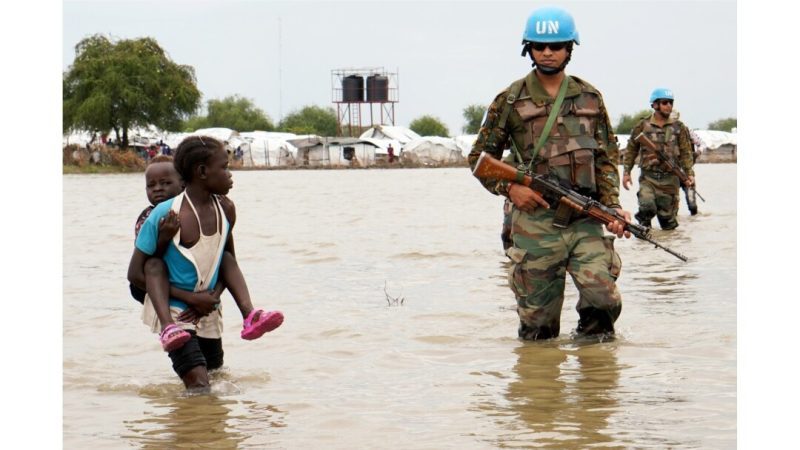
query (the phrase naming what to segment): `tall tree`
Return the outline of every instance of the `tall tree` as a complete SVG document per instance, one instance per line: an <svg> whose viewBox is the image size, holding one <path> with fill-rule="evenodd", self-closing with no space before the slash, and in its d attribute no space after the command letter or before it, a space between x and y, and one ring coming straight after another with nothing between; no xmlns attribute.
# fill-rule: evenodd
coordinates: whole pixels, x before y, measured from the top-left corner
<svg viewBox="0 0 800 450"><path fill-rule="evenodd" d="M63 75L63 131L80 130L104 132L114 130L117 140L127 147L129 129L152 125L165 130L179 130L182 121L199 108L201 95L196 85L195 71L191 66L174 63L153 38L128 39L115 41L98 34L81 40L75 47L76 55L74 62Z"/></svg>
<svg viewBox="0 0 800 450"><path fill-rule="evenodd" d="M725 131L730 132L732 129L737 127L737 118L733 117L729 117L731 118L720 119L716 121L712 122L708 124L708 129L711 130Z"/></svg>
<svg viewBox="0 0 800 450"><path fill-rule="evenodd" d="M433 136L448 137L449 135L449 129L444 125L440 119L429 115L424 115L415 119L409 124L409 128L421 136Z"/></svg>
<svg viewBox="0 0 800 450"><path fill-rule="evenodd" d="M616 134L630 134L633 129L638 122L643 118L648 117L652 114L652 110L648 109L645 109L631 115L623 114L620 117L620 119L615 131Z"/></svg>
<svg viewBox="0 0 800 450"><path fill-rule="evenodd" d="M462 114L467 124L462 129L463 132L467 134L477 134L481 126L486 107L482 105L474 104L466 107L462 112Z"/></svg>
<svg viewBox="0 0 800 450"><path fill-rule="evenodd" d="M303 107L301 110L289 113L279 124L279 130L299 134L316 134L322 136L335 136L337 129L337 119L335 111L330 107L322 107L313 105Z"/></svg>

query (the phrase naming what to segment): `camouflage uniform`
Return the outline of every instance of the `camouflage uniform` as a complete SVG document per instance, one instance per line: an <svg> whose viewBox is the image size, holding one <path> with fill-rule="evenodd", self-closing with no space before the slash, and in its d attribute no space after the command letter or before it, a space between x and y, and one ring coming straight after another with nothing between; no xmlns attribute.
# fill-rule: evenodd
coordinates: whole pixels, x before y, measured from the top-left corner
<svg viewBox="0 0 800 450"><path fill-rule="evenodd" d="M639 156L640 173L638 197L639 209L635 217L640 224L649 226L653 216L657 216L661 228L665 230L673 229L678 226L677 216L680 199L680 181L658 157L657 153L642 146L633 138L643 132L653 142L664 149L666 154L679 164L688 176L694 176L692 145L688 128L678 120L670 118L662 127L654 123L652 114L649 118L642 119L633 129L623 160L624 173L630 174L637 156Z"/></svg>
<svg viewBox="0 0 800 450"><path fill-rule="evenodd" d="M585 217L574 217L569 226L563 229L553 228L554 210L538 208L529 214L517 208L511 203L511 236L513 244L506 253L513 262L509 270L509 284L517 299L517 311L520 319L519 336L524 339L544 339L558 336L560 329L560 315L563 303L566 273L570 273L580 294L577 309L580 316L577 331L588 334L613 332L613 325L621 311L621 298L615 283L621 268L621 260L613 248L614 236L605 236L601 224ZM533 147L540 135L555 100L545 91L532 71L525 79L502 128L500 117L513 87L508 88L498 95L490 106L468 160L473 169L481 152L485 151L497 159L501 159L503 149L512 144L519 152L523 164L538 173L553 173L577 191L613 208L619 208L619 178L615 162L619 154L615 138L600 92L578 77L570 77L564 101L547 141L531 165ZM492 193L508 197L509 182L495 179L481 179L482 184Z"/></svg>

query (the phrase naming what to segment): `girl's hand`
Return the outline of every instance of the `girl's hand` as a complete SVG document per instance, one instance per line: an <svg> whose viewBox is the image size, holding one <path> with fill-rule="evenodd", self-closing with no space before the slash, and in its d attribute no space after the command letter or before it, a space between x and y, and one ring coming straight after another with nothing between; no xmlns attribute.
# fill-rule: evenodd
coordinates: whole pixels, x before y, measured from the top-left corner
<svg viewBox="0 0 800 450"><path fill-rule="evenodd" d="M160 219L158 231L159 237L163 236L168 239L172 239L180 228L180 222L177 214L171 209L166 216Z"/></svg>
<svg viewBox="0 0 800 450"><path fill-rule="evenodd" d="M190 304L201 316L206 316L215 310L220 302L219 298L214 296L211 291L205 291L203 292L197 292L192 294Z"/></svg>

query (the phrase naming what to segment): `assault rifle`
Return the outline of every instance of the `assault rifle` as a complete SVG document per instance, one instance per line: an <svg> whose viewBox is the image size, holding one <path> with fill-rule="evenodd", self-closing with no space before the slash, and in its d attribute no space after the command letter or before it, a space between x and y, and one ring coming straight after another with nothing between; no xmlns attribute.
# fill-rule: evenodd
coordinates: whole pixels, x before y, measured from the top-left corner
<svg viewBox="0 0 800 450"><path fill-rule="evenodd" d="M688 186L688 177L681 167L672 160L665 152L665 151L657 146L642 132L633 139L651 150L655 151L661 161L663 161L669 170L679 178L681 183L689 189L693 190L700 199L705 202L705 199L695 190L694 186Z"/></svg>
<svg viewBox="0 0 800 450"><path fill-rule="evenodd" d="M617 221L623 224L625 229L638 238L646 241L686 262L689 258L662 245L654 240L649 228L629 222L621 215L617 211L561 185L558 180L547 176L537 174L533 175L521 173L514 167L498 160L485 152L482 152L473 171L473 175L479 178L493 178L513 181L528 186L545 199L550 205L550 209L555 209L560 205L564 205L576 211L586 214L593 219L603 224L607 225Z"/></svg>

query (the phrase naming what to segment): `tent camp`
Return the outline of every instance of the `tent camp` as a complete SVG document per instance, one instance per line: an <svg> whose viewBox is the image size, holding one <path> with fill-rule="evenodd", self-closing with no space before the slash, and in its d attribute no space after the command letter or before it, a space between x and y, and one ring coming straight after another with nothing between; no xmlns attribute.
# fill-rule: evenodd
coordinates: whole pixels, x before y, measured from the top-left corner
<svg viewBox="0 0 800 450"><path fill-rule="evenodd" d="M381 147L381 143L371 139L349 138L329 138L313 136L291 140L293 144L298 146L297 164L311 166L329 166L336 167L365 166L374 165L376 160L376 153Z"/></svg>
<svg viewBox="0 0 800 450"><path fill-rule="evenodd" d="M420 139L422 137L408 128L397 126L378 125L367 130L359 137L363 139L392 140L404 144L416 139Z"/></svg>
<svg viewBox="0 0 800 450"><path fill-rule="evenodd" d="M404 145L401 152L400 157L402 161L414 164L432 165L457 163L463 161L462 151L456 144L455 139L433 136L429 136L414 140Z"/></svg>
<svg viewBox="0 0 800 450"><path fill-rule="evenodd" d="M259 131L252 132L243 132L238 135L248 144L242 148L243 152L242 160L245 167L276 167L291 166L295 165L297 153L297 148L286 140L290 138L297 136L290 133L275 133Z"/></svg>
<svg viewBox="0 0 800 450"><path fill-rule="evenodd" d="M696 149L702 152L706 151L715 152L728 152L735 151L737 144L737 137L736 133L712 130L694 130L692 131L701 143Z"/></svg>

